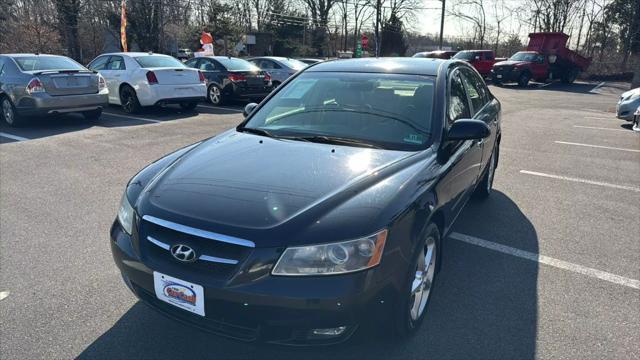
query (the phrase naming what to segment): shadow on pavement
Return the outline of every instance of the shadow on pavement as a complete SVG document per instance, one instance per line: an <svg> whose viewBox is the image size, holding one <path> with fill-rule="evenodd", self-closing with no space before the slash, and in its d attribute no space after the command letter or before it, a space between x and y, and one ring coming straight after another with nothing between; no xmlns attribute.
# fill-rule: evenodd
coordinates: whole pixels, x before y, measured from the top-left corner
<svg viewBox="0 0 640 360"><path fill-rule="evenodd" d="M139 302L132 307L107 331L99 337L79 355L80 359L102 358L107 359L140 358L169 359L209 358L230 359L244 358L253 359L275 358L336 359L348 358L359 359L465 359L469 358L492 359L526 359L535 357L537 318L537 286L538 264L533 262L468 244L449 238L444 246L443 264L425 321L419 332L409 340L394 341L379 333L362 332L351 341L340 346L316 348L293 348L236 342L205 333L165 318ZM509 197L496 190L488 200L481 202L471 201L461 215L454 231L537 253L539 240L532 224Z"/></svg>

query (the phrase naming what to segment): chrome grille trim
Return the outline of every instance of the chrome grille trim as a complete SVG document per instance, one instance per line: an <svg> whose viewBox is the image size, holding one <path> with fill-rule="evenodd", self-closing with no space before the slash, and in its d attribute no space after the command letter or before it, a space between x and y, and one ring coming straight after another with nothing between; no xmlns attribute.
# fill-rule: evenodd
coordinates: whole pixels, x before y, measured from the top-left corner
<svg viewBox="0 0 640 360"><path fill-rule="evenodd" d="M229 259L212 256L206 255L199 255L198 260L210 262L228 264L234 265L238 264L238 261L233 259ZM159 247L165 250L169 251L171 246L148 235L147 240Z"/></svg>
<svg viewBox="0 0 640 360"><path fill-rule="evenodd" d="M199 229L161 219L150 215L144 215L142 219L160 226L191 235L208 239L227 243L247 247L254 248L255 244L251 241L230 236Z"/></svg>

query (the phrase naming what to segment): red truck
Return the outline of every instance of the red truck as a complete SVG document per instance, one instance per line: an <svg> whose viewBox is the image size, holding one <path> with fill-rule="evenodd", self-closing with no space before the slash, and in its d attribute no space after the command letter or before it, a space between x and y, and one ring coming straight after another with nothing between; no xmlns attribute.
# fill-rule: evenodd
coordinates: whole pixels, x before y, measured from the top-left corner
<svg viewBox="0 0 640 360"><path fill-rule="evenodd" d="M586 58L566 47L569 36L563 33L555 32L553 33L530 33L528 45L526 51L518 52L507 60L495 63L491 72L492 81L498 85L504 82L517 82L519 86L526 87L531 79L542 82L559 79L566 83L573 83L580 72L585 70L591 64L591 58Z"/></svg>
<svg viewBox="0 0 640 360"><path fill-rule="evenodd" d="M490 50L465 50L459 52L452 58L469 62L483 77L489 76L493 66L496 61L494 51Z"/></svg>

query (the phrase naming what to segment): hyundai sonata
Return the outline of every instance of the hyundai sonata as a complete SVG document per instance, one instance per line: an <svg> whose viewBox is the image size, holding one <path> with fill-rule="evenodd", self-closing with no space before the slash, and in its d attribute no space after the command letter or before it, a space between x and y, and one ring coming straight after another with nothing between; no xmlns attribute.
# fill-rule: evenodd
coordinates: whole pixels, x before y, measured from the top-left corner
<svg viewBox="0 0 640 360"><path fill-rule="evenodd" d="M126 284L140 299L166 315L225 336L248 341L256 340L293 345L343 342L360 328L391 323L394 334L405 336L415 332L424 319L435 282L447 233L471 194L489 196L499 155L500 129L500 106L473 67L461 61L411 58L334 60L310 66L287 81L259 105L250 104L245 108L246 119L235 128L165 156L143 169L129 182L111 231L111 249Z"/></svg>

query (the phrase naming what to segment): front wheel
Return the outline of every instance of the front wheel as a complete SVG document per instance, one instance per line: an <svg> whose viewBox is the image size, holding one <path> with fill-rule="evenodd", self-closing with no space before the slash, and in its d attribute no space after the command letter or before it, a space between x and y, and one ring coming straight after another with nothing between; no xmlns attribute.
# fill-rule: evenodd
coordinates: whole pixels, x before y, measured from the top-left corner
<svg viewBox="0 0 640 360"><path fill-rule="evenodd" d="M634 118L632 128L633 131L640 132L640 115L635 115Z"/></svg>
<svg viewBox="0 0 640 360"><path fill-rule="evenodd" d="M498 160L497 147L492 153L491 157L489 161L488 168L477 187L474 194L477 198L486 199L491 194L493 182L497 165Z"/></svg>
<svg viewBox="0 0 640 360"><path fill-rule="evenodd" d="M438 245L440 244L440 232L438 228L435 224L431 223L428 226L414 256L414 259L406 278L405 283L405 288L398 305L395 316L396 325L395 328L397 337L407 337L415 334L424 319L434 285L439 259Z"/></svg>
<svg viewBox="0 0 640 360"><path fill-rule="evenodd" d="M518 80L518 85L523 88L527 86L529 82L531 77L530 77L529 73L525 73L527 72L521 74Z"/></svg>
<svg viewBox="0 0 640 360"><path fill-rule="evenodd" d="M11 102L7 97L3 97L1 102L2 118L9 126L16 127L24 125L24 118L16 112L15 108Z"/></svg>

